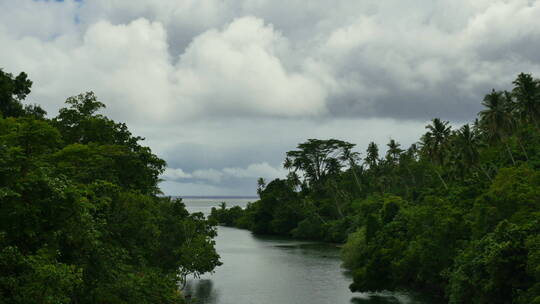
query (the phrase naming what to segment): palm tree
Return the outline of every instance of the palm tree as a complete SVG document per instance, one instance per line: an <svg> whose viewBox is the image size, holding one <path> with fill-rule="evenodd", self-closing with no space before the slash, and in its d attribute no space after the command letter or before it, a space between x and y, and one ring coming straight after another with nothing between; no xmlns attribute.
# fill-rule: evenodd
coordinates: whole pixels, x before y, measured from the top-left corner
<svg viewBox="0 0 540 304"><path fill-rule="evenodd" d="M414 143L407 149L406 154L412 159L417 160L419 149L418 150L418 145L415 143Z"/></svg>
<svg viewBox="0 0 540 304"><path fill-rule="evenodd" d="M361 186L357 175L358 163L359 159L360 161L360 153L358 152L354 152L350 149L348 149L344 151L343 156L349 163L350 170L351 170L357 186L360 191L361 191Z"/></svg>
<svg viewBox="0 0 540 304"><path fill-rule="evenodd" d="M301 181L299 176L298 175L295 171L292 171L288 173L286 178L288 183L292 189L296 189L301 185Z"/></svg>
<svg viewBox="0 0 540 304"><path fill-rule="evenodd" d="M515 86L512 91L512 94L516 99L518 113L520 118L525 121L534 124L538 129L538 121L540 118L540 81L534 78L529 74L520 73L513 83Z"/></svg>
<svg viewBox="0 0 540 304"><path fill-rule="evenodd" d="M397 165L399 161L399 158L400 154L404 151L399 147L402 146L393 139L390 139L390 141L387 145L388 149L386 153L386 160L389 166L388 168L392 171L394 170ZM399 174L395 174L392 172L390 172L390 179L391 185L393 185L397 182L399 181ZM407 187L406 183L404 187Z"/></svg>
<svg viewBox="0 0 540 304"><path fill-rule="evenodd" d="M283 167L288 170L291 170L293 166L292 160L288 157L286 157L283 164Z"/></svg>
<svg viewBox="0 0 540 304"><path fill-rule="evenodd" d="M482 103L482 105L487 108L479 113L480 117L480 124L488 138L488 141L494 142L499 141L503 142L510 157L513 164L515 165L515 161L509 147L504 138L506 136L510 133L514 126L514 120L511 112L512 106L507 98L504 98L503 93L493 90L490 94L486 95Z"/></svg>
<svg viewBox="0 0 540 304"><path fill-rule="evenodd" d="M392 138L388 144L387 143L388 148L386 156L392 163L396 163L398 161L399 157L399 155L404 151L399 147L402 146L393 139Z"/></svg>
<svg viewBox="0 0 540 304"><path fill-rule="evenodd" d="M446 155L448 142L448 139L451 133L451 128L448 121L442 121L438 118L432 119L432 124L427 125L428 132L423 135L421 141L423 153L427 156L430 161L436 165L443 166ZM444 180L440 174L437 170L434 170L443 184L445 188L448 188Z"/></svg>
<svg viewBox="0 0 540 304"><path fill-rule="evenodd" d="M460 154L461 158L466 166L470 167L474 165L478 162L479 158L479 154L478 149L480 142L478 137L472 130L468 124L466 124L456 132L456 145Z"/></svg>
<svg viewBox="0 0 540 304"><path fill-rule="evenodd" d="M400 157L399 164L404 166L405 168L408 172L414 185L416 185L416 179L410 168L409 164L414 162L417 161L418 157L418 147L416 143L413 143L405 152L400 155Z"/></svg>
<svg viewBox="0 0 540 304"><path fill-rule="evenodd" d="M367 154L365 160L368 164L370 168L371 169L376 167L378 163L379 159L379 150L377 144L373 142L370 142L366 151Z"/></svg>
<svg viewBox="0 0 540 304"><path fill-rule="evenodd" d="M491 178L487 172L480 166L478 166L480 156L479 152L479 148L481 144L480 138L473 128L466 124L455 133L454 147L456 151L456 159L459 160L461 169L462 172L471 168L476 167L480 168L482 172L486 175L489 180L491 180Z"/></svg>
<svg viewBox="0 0 540 304"><path fill-rule="evenodd" d="M510 92L506 91L504 91L504 95L505 97L508 110L512 115L513 119L512 120L513 123L510 130L514 131L515 127L517 127L517 121L516 121L514 113L516 113L519 118L520 114L519 112L520 112L518 103L515 101L514 94ZM525 157L526 161L530 160L529 159L528 154L524 146L523 145L519 134L516 134L516 139Z"/></svg>
<svg viewBox="0 0 540 304"><path fill-rule="evenodd" d="M443 165L447 146L448 142L448 138L451 133L451 128L448 121L442 121L438 118L432 119L432 124L426 126L428 133L424 134L421 140L424 152L428 157L432 161L438 165Z"/></svg>

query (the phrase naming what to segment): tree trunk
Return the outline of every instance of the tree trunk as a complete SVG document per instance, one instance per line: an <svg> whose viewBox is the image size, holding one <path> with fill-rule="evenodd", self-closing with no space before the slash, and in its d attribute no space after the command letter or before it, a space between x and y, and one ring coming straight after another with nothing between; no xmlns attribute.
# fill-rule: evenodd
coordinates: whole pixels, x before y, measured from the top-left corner
<svg viewBox="0 0 540 304"><path fill-rule="evenodd" d="M446 190L447 188L448 190L448 187L446 183L442 177L439 173L437 169L435 169L435 171L437 175L444 186Z"/></svg>
<svg viewBox="0 0 540 304"><path fill-rule="evenodd" d="M516 136L517 140L517 141L526 158L527 163L529 160L528 154L527 153L518 136L517 138Z"/></svg>
<svg viewBox="0 0 540 304"><path fill-rule="evenodd" d="M358 188L360 192L362 191L361 184L360 186L359 180L357 176L355 166L351 166L351 170L352 170L355 181Z"/></svg>
<svg viewBox="0 0 540 304"><path fill-rule="evenodd" d="M335 195L331 196L333 197L336 207L337 210L340 217L340 218L344 218L344 216L342 212L340 204L339 204L337 199L336 199Z"/></svg>
<svg viewBox="0 0 540 304"><path fill-rule="evenodd" d="M485 174L489 181L492 181L492 179L488 173L483 166L479 165L481 166L478 166L483 173Z"/></svg>
<svg viewBox="0 0 540 304"><path fill-rule="evenodd" d="M513 157L513 155L507 143L505 142L504 144L509 155L514 166L516 165L515 161Z"/></svg>

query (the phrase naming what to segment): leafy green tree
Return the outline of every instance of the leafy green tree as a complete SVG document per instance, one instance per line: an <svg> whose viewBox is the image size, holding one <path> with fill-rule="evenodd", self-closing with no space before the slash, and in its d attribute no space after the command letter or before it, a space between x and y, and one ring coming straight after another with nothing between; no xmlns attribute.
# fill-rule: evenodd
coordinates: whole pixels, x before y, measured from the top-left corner
<svg viewBox="0 0 540 304"><path fill-rule="evenodd" d="M5 73L0 68L0 112L5 117L16 117L23 116L25 113L22 102L30 92L30 89L32 85L32 81L29 80L26 73L22 72L16 77L9 73Z"/></svg>
<svg viewBox="0 0 540 304"><path fill-rule="evenodd" d="M257 192L260 196L261 194L264 189L266 185L266 182L265 181L262 177L257 180Z"/></svg>
<svg viewBox="0 0 540 304"><path fill-rule="evenodd" d="M2 72L0 76L0 103L4 112L0 119L0 303L184 303L178 285L184 283L187 275L202 275L220 265L219 256L214 249L215 226L199 214L189 214L180 200L159 197L158 180L166 164L148 149L138 143L142 139L131 135L125 124L117 123L96 112L104 107L91 92L67 99L69 108L61 109L59 116L51 120L45 118L39 107L22 107L21 101L29 92L31 83L24 73L15 78Z"/></svg>
<svg viewBox="0 0 540 304"><path fill-rule="evenodd" d="M286 168L291 168L295 171L300 171L304 173L306 179L311 183L316 184L330 174L337 173L350 159L351 155L350 151L355 145L340 140L332 139L327 140L309 139L308 141L298 145L297 150L287 152Z"/></svg>
<svg viewBox="0 0 540 304"><path fill-rule="evenodd" d="M533 283L533 279L527 271L526 267L527 253L526 240L528 234L540 232L537 227L532 232L512 224L502 221L493 232L488 234L481 239L471 242L467 248L456 258L456 263L450 277L449 290L449 303L462 303L466 302L479 303L519 303L517 299L521 293L529 289ZM524 303L535 303L533 302L520 302ZM539 298L533 299L534 302Z"/></svg>

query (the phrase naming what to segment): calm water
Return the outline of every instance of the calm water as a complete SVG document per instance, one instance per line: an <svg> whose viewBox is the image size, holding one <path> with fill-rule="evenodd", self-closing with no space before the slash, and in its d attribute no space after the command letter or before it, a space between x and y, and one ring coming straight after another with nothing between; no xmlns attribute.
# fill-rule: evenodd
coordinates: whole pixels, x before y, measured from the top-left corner
<svg viewBox="0 0 540 304"><path fill-rule="evenodd" d="M351 303L355 304L424 303L402 294L377 294L351 293L348 288L351 280L340 266L339 248L328 244L271 237L260 237L252 235L249 231L219 226L216 247L223 263L214 273L189 281L184 292L200 300L196 303L215 304L328 304ZM245 206L250 199L183 199L190 212L202 212L208 215L212 206L218 206L219 202L225 201L228 206Z"/></svg>

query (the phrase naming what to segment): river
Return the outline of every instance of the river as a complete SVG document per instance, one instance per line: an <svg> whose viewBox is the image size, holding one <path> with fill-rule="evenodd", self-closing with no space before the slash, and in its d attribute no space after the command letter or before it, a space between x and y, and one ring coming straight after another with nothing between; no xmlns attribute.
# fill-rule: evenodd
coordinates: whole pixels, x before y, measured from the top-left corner
<svg viewBox="0 0 540 304"><path fill-rule="evenodd" d="M208 304L335 304L343 303L364 304L388 304L393 303L414 304L427 303L404 294L392 293L351 293L348 287L352 280L340 266L339 249L334 245L318 242L300 241L279 237L255 236L246 230L226 227L218 227L218 235L216 239L216 247L223 263L214 273L205 275L198 279L190 279L184 290L185 294L198 299L195 303ZM209 214L212 207L217 207L220 202L226 202L228 207L237 205L244 207L251 199L214 198L210 199L200 198L183 199L188 211Z"/></svg>

